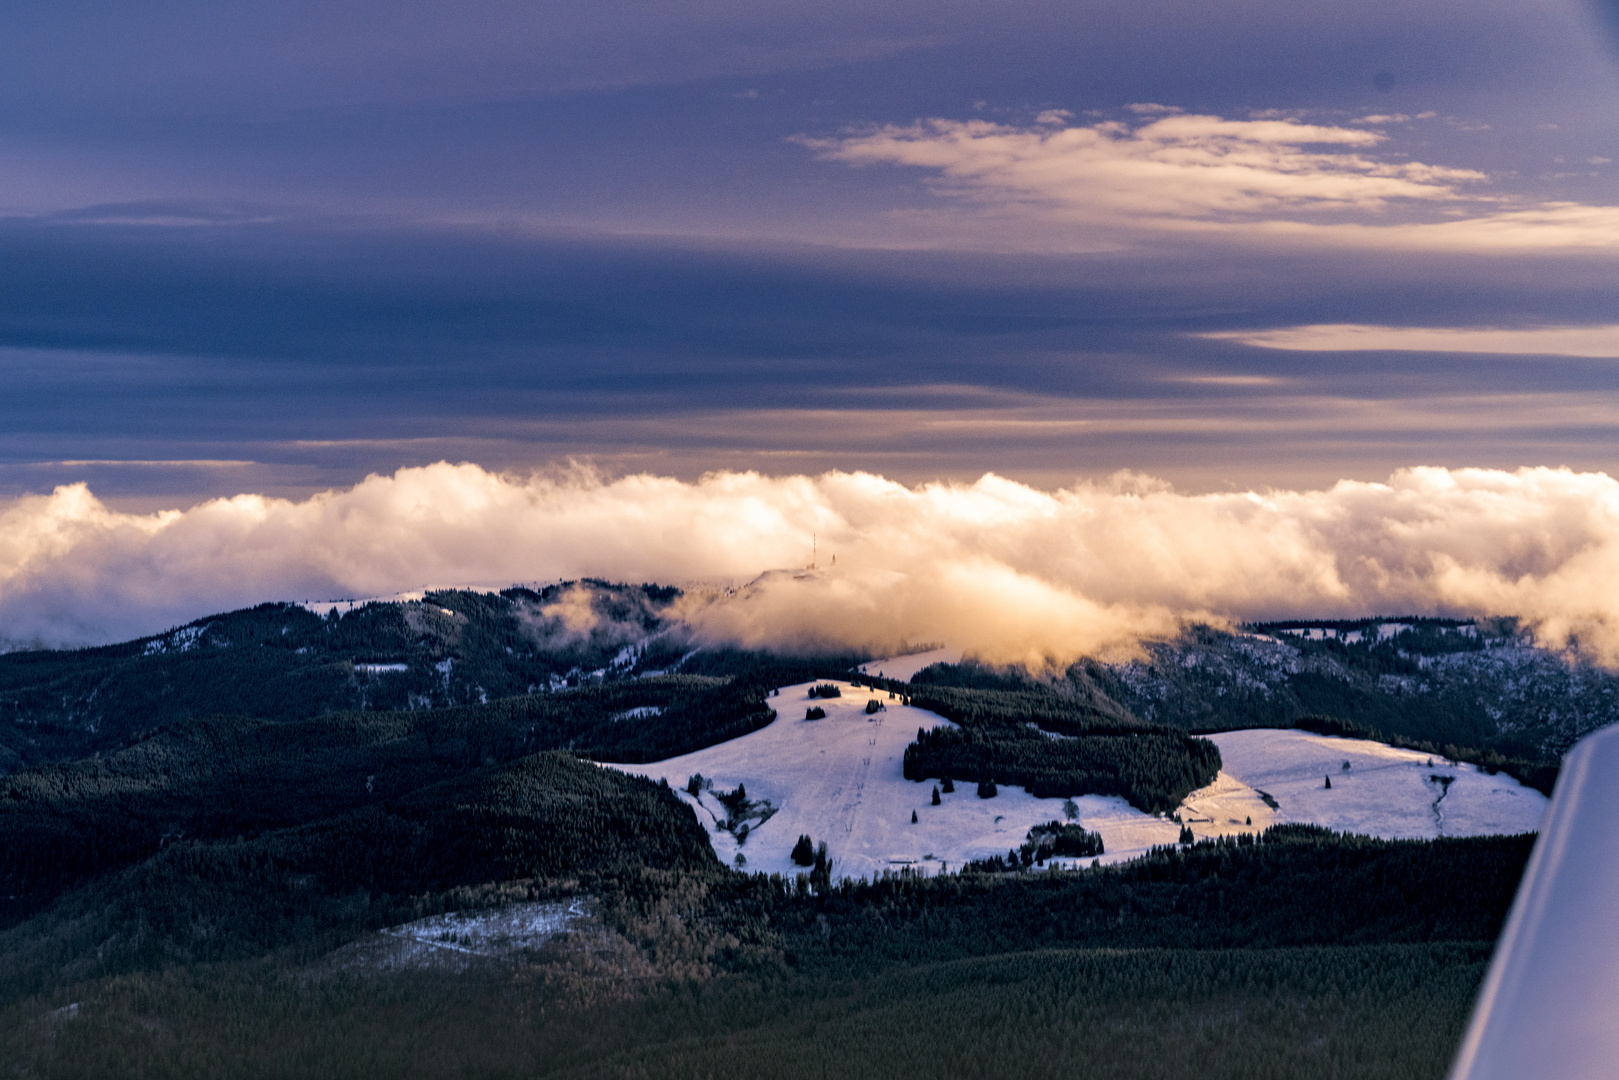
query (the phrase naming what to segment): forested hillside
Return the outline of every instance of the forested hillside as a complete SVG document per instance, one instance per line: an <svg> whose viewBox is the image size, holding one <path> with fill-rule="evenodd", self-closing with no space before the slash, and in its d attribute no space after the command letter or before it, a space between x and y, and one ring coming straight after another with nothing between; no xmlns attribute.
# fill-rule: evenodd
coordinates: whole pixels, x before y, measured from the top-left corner
<svg viewBox="0 0 1619 1080"><path fill-rule="evenodd" d="M517 880L588 882L654 869L705 873L719 870L703 827L667 788L563 755L548 752L469 772L392 797L281 828L210 838L167 837L158 849L92 878L30 919L0 934L0 968L14 993L72 978L252 957L278 949L329 950L365 932L442 908L454 890Z"/></svg>
<svg viewBox="0 0 1619 1080"><path fill-rule="evenodd" d="M418 601L367 604L321 616L296 604L274 603L202 619L161 635L97 649L0 653L0 771L30 762L71 758L117 746L136 732L188 719L229 714L280 721L344 711L416 709L481 702L654 671L676 663L691 647L667 612L680 590L655 586L625 586L592 581L489 593L437 591Z"/></svg>
<svg viewBox="0 0 1619 1080"><path fill-rule="evenodd" d="M346 714L280 723L239 717L189 721L158 730L119 751L84 760L34 767L0 779L0 911L30 911L75 884L140 861L178 842L248 838L386 804L446 780L556 749L611 762L669 757L755 730L773 718L758 688L706 677L664 676L456 708L409 712Z"/></svg>
<svg viewBox="0 0 1619 1080"><path fill-rule="evenodd" d="M1085 664L1056 681L1099 686L1112 698L1144 719L1197 731L1292 725L1301 716L1325 716L1414 741L1472 747L1530 761L1558 758L1578 737L1619 717L1619 676L1574 654L1565 655L1536 647L1516 625L1411 618L1259 624L1239 634L1195 627L1173 641L1144 643L1141 659L1110 665Z"/></svg>
<svg viewBox="0 0 1619 1080"><path fill-rule="evenodd" d="M1513 623L1406 617L1397 619L1311 620L1258 624L1233 632L1195 625L1171 640L1142 642L1138 658L1108 663L1085 660L1057 673L986 665L970 659L921 670L913 680L914 694L940 693L949 688L1056 695L1099 715L1123 715L1196 733L1328 721L1412 745L1473 749L1480 760L1521 761L1524 775L1555 761L1580 736L1619 718L1619 676L1578 656L1540 649Z"/></svg>

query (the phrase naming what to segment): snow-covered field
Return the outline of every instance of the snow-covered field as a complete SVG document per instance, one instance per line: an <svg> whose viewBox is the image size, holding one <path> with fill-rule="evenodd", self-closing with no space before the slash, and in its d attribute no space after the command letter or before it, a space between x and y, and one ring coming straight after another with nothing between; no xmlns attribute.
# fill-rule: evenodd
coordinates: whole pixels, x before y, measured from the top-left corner
<svg viewBox="0 0 1619 1080"><path fill-rule="evenodd" d="M779 718L764 729L704 750L653 764L611 766L634 774L665 779L699 815L721 860L733 866L741 854L746 870L790 874L802 872L789 855L800 834L827 843L837 877L869 877L906 867L930 874L1017 848L1033 825L1066 818L1063 799L1037 799L1016 787L1002 786L994 799L978 799L974 784L962 783L936 807L929 801L934 782L907 782L902 773L903 752L918 731L949 723L941 717L840 681L841 698L810 698L810 684L783 688L770 702ZM1383 837L1435 837L1535 831L1549 800L1511 778L1367 741L1324 737L1299 731L1265 729L1212 735L1225 765L1214 783L1189 795L1179 814L1200 837L1255 831L1285 821ZM1178 823L1142 813L1116 797L1087 796L1075 799L1078 823L1104 837L1104 863L1129 859L1178 839ZM720 827L732 814L716 797L740 785L753 805L745 840ZM684 789L695 774L712 784L695 798ZM806 721L804 711L814 705L826 709L826 718ZM891 676L905 658L880 662ZM868 716L863 708L875 697L883 710ZM918 653L916 670L937 660Z"/></svg>
<svg viewBox="0 0 1619 1080"><path fill-rule="evenodd" d="M789 855L800 834L826 842L838 877L867 877L908 866L929 874L1018 848L1033 825L1065 819L1062 799L1037 799L1018 788L1003 785L997 797L979 800L973 784L961 783L935 807L929 801L934 782L907 782L902 773L903 752L919 730L949 723L940 717L841 681L842 698L810 699L809 684L784 688L770 702L779 719L759 731L701 751L653 764L611 766L655 779L664 778L699 814L721 859L732 866L740 853L748 870L789 874L802 872ZM1075 799L1080 824L1103 835L1106 862L1130 857L1177 839L1178 825L1138 812L1118 797L1087 796ZM715 795L742 784L750 801L768 801L776 810L763 824L752 825L744 842L717 827L729 816ZM696 799L683 790L694 773L712 781L714 788ZM806 709L817 704L826 710L826 719L804 720ZM874 696L885 709L869 716L862 710Z"/></svg>
<svg viewBox="0 0 1619 1080"><path fill-rule="evenodd" d="M961 650L942 646L936 649L879 660L862 665L858 669L861 673L906 682L923 669L938 663L955 664L961 661Z"/></svg>
<svg viewBox="0 0 1619 1080"><path fill-rule="evenodd" d="M1550 800L1505 774L1490 775L1472 765L1446 763L1442 758L1364 740L1327 737L1301 731L1260 729L1229 732L1208 736L1221 749L1222 781L1189 796L1183 816L1214 819L1191 824L1195 833L1210 835L1243 830L1232 822L1252 814L1255 827L1262 822L1254 803L1267 810L1266 822L1307 822L1342 831L1385 837L1423 838L1535 832ZM1280 808L1269 812L1256 793L1263 790Z"/></svg>

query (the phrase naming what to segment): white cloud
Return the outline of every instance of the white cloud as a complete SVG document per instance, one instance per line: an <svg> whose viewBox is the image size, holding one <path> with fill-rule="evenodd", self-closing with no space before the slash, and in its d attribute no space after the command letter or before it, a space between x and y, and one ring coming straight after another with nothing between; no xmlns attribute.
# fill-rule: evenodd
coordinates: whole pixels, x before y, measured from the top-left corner
<svg viewBox="0 0 1619 1080"><path fill-rule="evenodd" d="M751 473L715 473L693 483L647 475L605 482L586 473L519 478L443 463L382 476L298 502L248 494L159 515L110 510L80 484L0 506L0 624L12 641L57 643L117 639L261 600L385 594L431 585L603 576L636 581L750 580L765 569L803 566L815 533L824 567L816 575L772 574L741 592L692 599L687 614L711 638L777 646L815 640L884 649L901 640L943 639L992 659L1065 658L1127 647L1142 636L1170 632L1180 619L1427 612L1518 616L1555 643L1575 634L1600 657L1619 661L1619 482L1605 475L1543 469L1515 471L1410 469L1381 484L1342 481L1330 489L1187 496L1138 475L1048 493L990 475L973 484L907 487L870 474L769 477Z"/></svg>
<svg viewBox="0 0 1619 1080"><path fill-rule="evenodd" d="M1299 351L1409 351L1568 356L1599 358L1619 358L1619 324L1501 328L1408 327L1355 324L1323 324L1254 331L1207 332L1198 336L1275 349Z"/></svg>
<svg viewBox="0 0 1619 1080"><path fill-rule="evenodd" d="M1138 121L1053 125L1046 113L1033 127L943 119L853 131L835 139L800 139L826 158L857 166L892 165L927 170L935 191L954 200L957 232L970 237L975 223L1005 246L1083 250L1155 233L1269 244L1478 251L1619 248L1619 207L1516 198L1487 186L1487 173L1408 160L1387 151L1388 135L1365 128L1310 124L1293 117L1259 115L1247 120L1181 113L1166 105L1129 105ZM1392 123L1409 119L1401 113L1362 117L1354 123ZM949 234L949 221L927 223L941 236Z"/></svg>
<svg viewBox="0 0 1619 1080"><path fill-rule="evenodd" d="M1410 163L1383 163L1358 152L1382 142L1385 136L1369 131L1303 124L1292 120L1226 120L1216 116L1167 114L1135 127L1112 121L1087 126L1019 128L983 121L932 120L907 126L889 126L839 139L812 143L826 156L853 164L894 163L940 170L950 194L1037 201L1084 218L1103 218L1123 212L1134 217L1204 219L1220 216L1379 208L1394 200L1456 200L1458 183L1485 179L1481 173Z"/></svg>

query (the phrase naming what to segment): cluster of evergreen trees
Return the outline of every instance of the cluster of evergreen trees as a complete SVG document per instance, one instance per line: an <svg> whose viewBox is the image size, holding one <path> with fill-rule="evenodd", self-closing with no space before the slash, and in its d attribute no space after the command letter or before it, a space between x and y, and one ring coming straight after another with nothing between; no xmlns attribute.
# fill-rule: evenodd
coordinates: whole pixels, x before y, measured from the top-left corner
<svg viewBox="0 0 1619 1080"><path fill-rule="evenodd" d="M1032 850L1036 860L1055 856L1088 857L1099 856L1105 852L1101 834L1086 830L1077 824L1052 821L1045 824L1033 826L1029 831L1024 847Z"/></svg>
<svg viewBox="0 0 1619 1080"><path fill-rule="evenodd" d="M925 684L910 688L909 703L942 716L963 727L976 728L1030 726L1051 734L1067 736L1116 734L1130 734L1161 729L1143 722L1117 704L1097 699L1081 699L1061 695L1047 688L1039 687L1017 690L985 689Z"/></svg>
<svg viewBox="0 0 1619 1080"><path fill-rule="evenodd" d="M1009 850L1006 856L993 856L986 859L968 861L961 869L963 874L1013 873L1043 866L1048 859L1062 856L1075 857L1095 857L1104 853L1104 844L1100 835L1086 830L1081 826L1053 821L1030 829L1024 842L1019 848Z"/></svg>
<svg viewBox="0 0 1619 1080"><path fill-rule="evenodd" d="M1009 783L1021 786L1039 798L1093 794L1122 796L1145 812L1171 811L1188 793L1213 781L1220 767L1219 751L1211 742L1175 731L1143 729L1128 735L1090 735L1056 739L1022 724L986 723L980 719L975 727L922 729L904 755L904 775L911 780L951 777L983 783Z"/></svg>

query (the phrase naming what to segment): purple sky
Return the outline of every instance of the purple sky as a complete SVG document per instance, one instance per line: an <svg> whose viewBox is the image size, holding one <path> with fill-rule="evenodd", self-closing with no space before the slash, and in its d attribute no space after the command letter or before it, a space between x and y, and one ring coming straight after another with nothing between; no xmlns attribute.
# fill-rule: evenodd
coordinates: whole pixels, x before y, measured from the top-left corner
<svg viewBox="0 0 1619 1080"><path fill-rule="evenodd" d="M716 466L780 474L862 467L905 482L997 472L1047 488L1134 468L1196 491L1382 477L1405 465L1611 468L1618 425L1619 69L1602 8L1577 2L877 3L173 2L9 5L0 23L0 498L83 480L113 504L142 509L246 491L295 495L442 458L519 471L582 456L607 469L691 477Z"/></svg>

